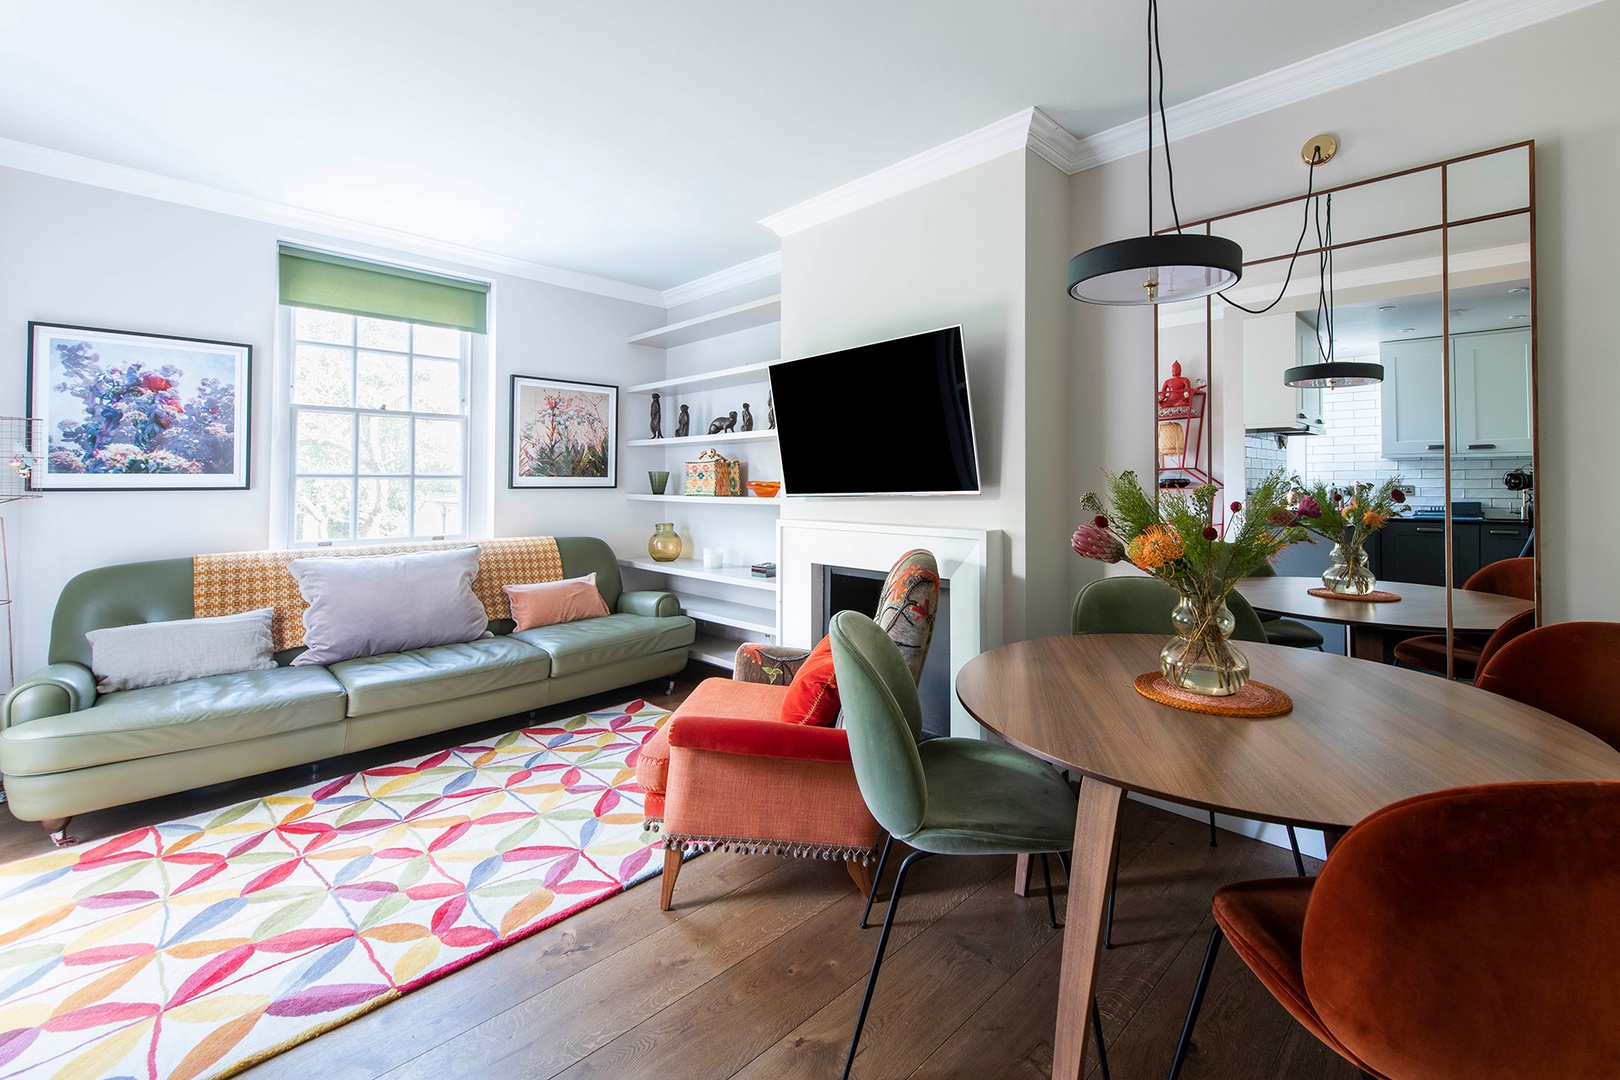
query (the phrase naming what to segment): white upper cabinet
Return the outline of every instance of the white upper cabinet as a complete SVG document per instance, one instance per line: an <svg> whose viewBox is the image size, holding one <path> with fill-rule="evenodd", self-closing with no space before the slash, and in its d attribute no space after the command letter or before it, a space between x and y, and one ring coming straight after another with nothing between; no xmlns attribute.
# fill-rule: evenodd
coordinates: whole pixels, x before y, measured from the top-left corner
<svg viewBox="0 0 1620 1080"><path fill-rule="evenodd" d="M1303 342L1309 339L1312 356L1315 351L1315 332L1292 313L1246 319L1243 326L1244 427L1250 431L1320 433L1322 428L1321 391L1313 388L1299 389L1286 385L1283 380L1286 369L1310 360L1302 358Z"/></svg>
<svg viewBox="0 0 1620 1080"><path fill-rule="evenodd" d="M1530 333L1527 327L1452 336L1454 456L1528 456L1532 451ZM1387 342L1380 347L1385 372L1382 390L1383 453L1386 458L1437 457L1442 453L1444 426L1441 338Z"/></svg>
<svg viewBox="0 0 1620 1080"><path fill-rule="evenodd" d="M1529 455L1532 451L1531 388L1531 348L1529 328L1516 329L1453 336L1454 377L1454 454L1484 456Z"/></svg>
<svg viewBox="0 0 1620 1080"><path fill-rule="evenodd" d="M1380 347L1380 359L1385 371L1381 387L1381 424L1384 457L1393 459L1439 455L1443 452L1444 431L1443 352L1441 338L1384 342Z"/></svg>

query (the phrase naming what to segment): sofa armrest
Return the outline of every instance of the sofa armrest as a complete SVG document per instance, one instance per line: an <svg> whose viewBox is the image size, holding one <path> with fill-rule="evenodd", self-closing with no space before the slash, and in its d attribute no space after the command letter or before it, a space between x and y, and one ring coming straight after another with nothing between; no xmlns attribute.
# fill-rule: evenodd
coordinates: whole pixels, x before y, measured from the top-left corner
<svg viewBox="0 0 1620 1080"><path fill-rule="evenodd" d="M97 700L96 681L90 669L77 663L59 662L36 671L17 683L6 695L0 706L0 729L44 717L80 711L92 707Z"/></svg>
<svg viewBox="0 0 1620 1080"><path fill-rule="evenodd" d="M734 681L782 685L789 685L811 651L807 649L758 643L744 643L736 649L733 677Z"/></svg>
<svg viewBox="0 0 1620 1080"><path fill-rule="evenodd" d="M784 758L804 761L851 762L847 732L841 729L748 718L690 717L676 716L667 727L672 760L679 750L704 750L754 757Z"/></svg>
<svg viewBox="0 0 1620 1080"><path fill-rule="evenodd" d="M621 592L618 602L618 613L655 617L667 617L681 615L681 610L678 598L672 592L657 590Z"/></svg>

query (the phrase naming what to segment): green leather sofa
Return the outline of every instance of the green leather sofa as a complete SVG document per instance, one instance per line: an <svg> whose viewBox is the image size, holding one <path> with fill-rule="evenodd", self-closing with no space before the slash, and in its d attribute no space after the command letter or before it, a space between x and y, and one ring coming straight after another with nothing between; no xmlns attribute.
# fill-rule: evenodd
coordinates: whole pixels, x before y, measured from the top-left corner
<svg viewBox="0 0 1620 1080"><path fill-rule="evenodd" d="M97 696L85 632L98 628L194 617L192 559L184 558L101 567L80 574L66 584L54 612L48 666L21 680L0 703L0 766L12 814L23 820L39 820L60 844L72 815L301 764L517 713L674 674L684 668L696 628L671 592L623 590L616 557L606 543L594 537L557 537L565 577L596 573L597 588L613 615L513 633L511 620L491 621L492 638L344 661L327 666L286 666L296 650L277 654L278 667Z"/></svg>

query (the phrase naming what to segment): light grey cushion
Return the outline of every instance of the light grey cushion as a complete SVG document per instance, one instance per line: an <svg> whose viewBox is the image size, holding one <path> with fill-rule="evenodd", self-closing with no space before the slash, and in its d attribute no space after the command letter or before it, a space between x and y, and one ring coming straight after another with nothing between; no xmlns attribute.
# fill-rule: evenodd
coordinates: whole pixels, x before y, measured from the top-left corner
<svg viewBox="0 0 1620 1080"><path fill-rule="evenodd" d="M142 623L94 630L85 633L92 652L91 668L96 677L99 694L170 684L209 676L274 668L271 623L274 609L266 608L227 616Z"/></svg>
<svg viewBox="0 0 1620 1080"><path fill-rule="evenodd" d="M305 651L290 662L296 666L329 664L348 659L438 645L469 642L487 634L487 615L470 586L478 571L478 547L471 546L457 549L367 557L332 557L294 560L289 567L309 608L303 613Z"/></svg>

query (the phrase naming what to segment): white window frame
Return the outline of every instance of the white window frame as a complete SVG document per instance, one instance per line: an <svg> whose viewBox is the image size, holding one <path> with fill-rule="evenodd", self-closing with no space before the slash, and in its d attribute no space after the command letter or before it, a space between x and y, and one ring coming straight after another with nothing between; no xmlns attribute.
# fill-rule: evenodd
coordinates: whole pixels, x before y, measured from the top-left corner
<svg viewBox="0 0 1620 1080"><path fill-rule="evenodd" d="M461 534L444 534L444 539L478 539L492 536L493 499L492 491L494 432L491 414L494 400L488 335L462 331L462 415L419 414L405 411L299 405L294 398L296 374L295 308L278 304L275 340L276 371L270 477L272 492L269 548L316 550L337 547L361 547L416 542L439 538L439 534L335 540L295 540L293 533L296 517L296 489L299 476L296 465L295 416L299 410L355 415L358 440L358 417L370 415L460 420L463 425L462 499L463 519ZM366 474L364 478L415 478L403 474ZM318 343L323 347L349 348L352 357L361 347ZM342 476L360 478L356 453L356 471ZM489 300L493 311L493 289ZM414 455L414 431L411 442Z"/></svg>

